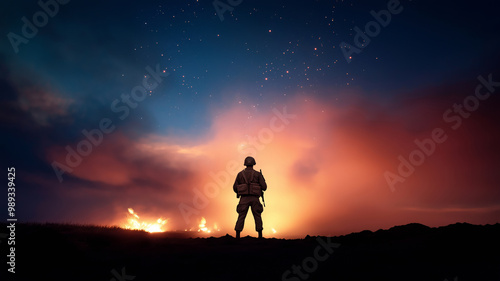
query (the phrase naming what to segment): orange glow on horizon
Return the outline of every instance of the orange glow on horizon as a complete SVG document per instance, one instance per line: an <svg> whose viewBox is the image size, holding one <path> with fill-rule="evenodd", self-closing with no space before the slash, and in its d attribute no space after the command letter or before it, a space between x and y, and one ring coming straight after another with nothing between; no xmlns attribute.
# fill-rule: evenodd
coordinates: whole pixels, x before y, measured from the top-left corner
<svg viewBox="0 0 500 281"><path fill-rule="evenodd" d="M484 124L472 117L456 132L447 131L450 140L436 147L436 151L392 192L383 176L386 171L396 172L399 164L398 156L407 157L415 148L415 140L429 138L431 129L437 126L445 127L441 114L449 105L432 102L404 104L400 109L388 109L381 105L339 96L340 101L328 102L302 98L288 103L286 109L279 105L271 109L255 109L243 104L213 114L210 128L205 136L192 137L151 135L132 140L119 133L113 134L72 173L74 177L124 188L122 194L109 199L117 207L108 211L121 217L108 218L110 222L123 221L123 203L134 199L133 206L154 208L153 214L167 214L169 231L181 230L197 232L201 235L217 232L234 235L234 226L238 215L236 211L238 200L232 188L237 173L243 169L243 159L249 155L254 156L257 163L254 169L262 171L269 188L265 193L266 205L262 214L265 237L298 238L308 235L341 235L357 231L380 229L415 222L433 226L445 225L468 220L472 223L495 223L494 214L500 212L500 206L490 200L497 190L491 177L483 177L486 165L472 153L464 153L463 147L480 147L481 141L491 137L477 129ZM166 231L166 219L146 220L129 208L126 222L122 227L129 229L141 229L152 232ZM249 209L242 235L256 236L252 213ZM97 190L71 191L83 196L103 195ZM491 209L477 209L478 204L484 200ZM53 151L62 151L60 158L55 155L53 159L64 159L65 152L63 146ZM187 215L180 211L180 203L190 207ZM474 186L477 196L469 196L469 186ZM296 118L283 121L285 114L294 114ZM144 187L136 188L137 179L143 180ZM419 114L419 112L436 112L436 114ZM137 166L139 158L144 165Z"/></svg>

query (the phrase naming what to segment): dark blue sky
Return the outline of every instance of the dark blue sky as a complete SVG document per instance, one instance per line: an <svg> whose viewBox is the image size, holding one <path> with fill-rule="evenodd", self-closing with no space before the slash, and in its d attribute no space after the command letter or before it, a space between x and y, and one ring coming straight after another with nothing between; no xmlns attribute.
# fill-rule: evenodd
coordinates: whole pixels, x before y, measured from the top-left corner
<svg viewBox="0 0 500 281"><path fill-rule="evenodd" d="M289 98L302 91L310 95L332 95L345 88L359 88L371 97L389 102L402 94L411 94L411 90L446 82L473 77L482 70L493 66L496 60L499 41L497 34L499 21L493 8L495 1L476 1L473 5L465 2L401 1L402 12L392 17L390 22L348 65L339 47L341 41L354 45L354 27L364 28L373 18L369 11L386 9L388 1L282 1L244 1L231 12L224 12L224 21L220 21L210 1L189 1L177 3L150 1L139 3L116 1L101 3L71 1L59 10L28 44L20 44L18 54L14 54L12 46L4 39L2 46L4 66L18 78L24 75L36 85L54 88L75 101L91 99L97 103L86 103L79 110L95 110L89 107L109 106L110 101L130 89L141 80L145 66L159 64L173 75L141 108L134 117L153 127L160 133L172 130L176 132L200 132L207 127L207 110L229 106L239 101L265 108L277 101ZM30 18L41 7L20 2L5 8L7 16L2 19L3 32L20 33L22 15Z"/></svg>
<svg viewBox="0 0 500 281"><path fill-rule="evenodd" d="M49 186L57 181L47 155L51 148L74 144L83 137L80 131L97 127L102 118L110 118L121 133L132 139L150 135L174 138L189 136L193 143L208 136L216 116L239 106L242 115L250 117L269 112L273 107L301 97L342 104L352 93L368 102L382 105L387 109L397 109L422 98L460 100L468 91L456 92L449 90L475 86L479 74L498 73L500 43L497 1L399 1L400 14L392 14L390 22L348 63L340 47L342 41L354 46L355 26L365 30L365 24L375 20L369 11L387 10L388 1L244 1L231 12L225 12L221 22L212 1L84 1L72 0L60 7L26 44L20 43L16 48L9 40L14 33L22 37L23 17L33 22L33 15L43 9L34 1L18 1L1 4L0 30L3 35L0 45L1 92L2 166L16 165L32 178L22 178L26 185L25 196L47 196L46 201L56 198L41 194L38 186ZM157 66L169 74L123 121L111 108L112 102L141 84L145 75L151 77L145 68ZM21 213L26 219L52 218L59 208L38 217L34 212L43 205L38 202L35 207L26 207ZM71 182L76 185L92 184L75 177Z"/></svg>

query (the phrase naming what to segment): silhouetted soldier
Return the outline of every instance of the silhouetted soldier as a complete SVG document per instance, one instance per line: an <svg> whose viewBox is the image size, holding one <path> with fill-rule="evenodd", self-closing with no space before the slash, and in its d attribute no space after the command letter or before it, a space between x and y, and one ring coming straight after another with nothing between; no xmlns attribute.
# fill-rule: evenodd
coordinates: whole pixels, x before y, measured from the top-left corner
<svg viewBox="0 0 500 281"><path fill-rule="evenodd" d="M251 207L252 212L255 222L255 226L260 238L262 238L262 233L263 227L261 215L263 211L263 207L258 197L262 196L262 192L267 189L267 185L263 176L262 173L256 171L252 168L256 163L255 159L249 156L245 158L244 163L246 167L245 169L238 173L233 188L240 200L237 206L238 218L235 226L236 238L240 238L240 234L244 227L244 223L249 207Z"/></svg>

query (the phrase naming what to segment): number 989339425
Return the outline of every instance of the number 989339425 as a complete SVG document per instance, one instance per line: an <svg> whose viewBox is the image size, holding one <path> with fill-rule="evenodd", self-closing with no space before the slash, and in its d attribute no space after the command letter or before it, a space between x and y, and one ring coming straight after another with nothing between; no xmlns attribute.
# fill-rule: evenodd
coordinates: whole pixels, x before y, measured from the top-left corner
<svg viewBox="0 0 500 281"><path fill-rule="evenodd" d="M8 171L8 179L7 187L8 197L8 213L9 217L14 218L15 216L15 191L16 193L15 184L15 168L11 167L7 169Z"/></svg>

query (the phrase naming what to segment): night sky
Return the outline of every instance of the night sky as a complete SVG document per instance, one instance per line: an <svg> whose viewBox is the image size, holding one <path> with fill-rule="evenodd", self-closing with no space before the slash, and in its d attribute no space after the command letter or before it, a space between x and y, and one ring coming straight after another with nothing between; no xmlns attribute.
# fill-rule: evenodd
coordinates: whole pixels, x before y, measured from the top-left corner
<svg viewBox="0 0 500 281"><path fill-rule="evenodd" d="M437 226L458 222L481 224L500 222L499 156L500 86L500 20L496 1L179 1L62 1L45 8L50 15L35 1L2 2L0 60L2 169L15 166L17 214L19 221L88 223L103 225L122 225L130 207L145 218L167 218L167 230L195 229L203 216L211 227L215 222L223 233L232 233L237 214L232 184L247 155L254 155L269 185L263 217L266 234L274 227L277 236L291 237L309 234L341 234L368 229L373 230L414 222ZM245 231L253 232L253 220L248 214Z"/></svg>

